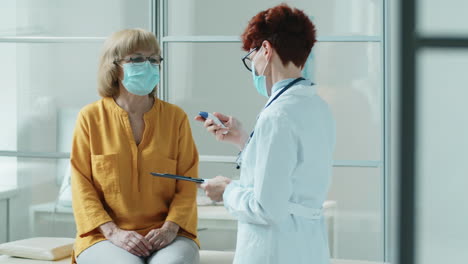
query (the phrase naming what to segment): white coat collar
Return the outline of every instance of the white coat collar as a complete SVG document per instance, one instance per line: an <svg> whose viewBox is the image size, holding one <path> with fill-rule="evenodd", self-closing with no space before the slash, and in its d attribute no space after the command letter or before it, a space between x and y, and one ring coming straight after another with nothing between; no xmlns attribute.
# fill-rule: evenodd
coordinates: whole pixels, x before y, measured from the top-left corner
<svg viewBox="0 0 468 264"><path fill-rule="evenodd" d="M316 95L317 91L316 85L312 85L302 84L303 82L302 80L301 84L299 84L295 85L284 92L277 100L280 100L282 96L283 97L290 95L294 95L308 97L312 97ZM279 89L274 92L265 105L265 106L269 104L270 102L276 95L278 93L282 90L280 89ZM310 80L308 83L310 84Z"/></svg>

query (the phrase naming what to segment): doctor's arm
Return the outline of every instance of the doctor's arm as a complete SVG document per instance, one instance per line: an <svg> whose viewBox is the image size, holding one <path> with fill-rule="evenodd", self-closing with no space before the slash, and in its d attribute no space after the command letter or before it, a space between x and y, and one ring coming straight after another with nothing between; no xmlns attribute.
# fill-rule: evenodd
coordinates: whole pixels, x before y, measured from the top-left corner
<svg viewBox="0 0 468 264"><path fill-rule="evenodd" d="M269 116L259 119L259 124L255 132L256 147L255 154L255 165L252 169L254 174L254 186L243 186L237 181L230 183L226 188L223 197L225 206L231 214L235 216L238 220L251 223L267 225L273 222L280 222L289 216L288 208L290 196L292 192L291 175L297 164L297 139L293 133L293 127L287 117L280 114L281 115Z"/></svg>

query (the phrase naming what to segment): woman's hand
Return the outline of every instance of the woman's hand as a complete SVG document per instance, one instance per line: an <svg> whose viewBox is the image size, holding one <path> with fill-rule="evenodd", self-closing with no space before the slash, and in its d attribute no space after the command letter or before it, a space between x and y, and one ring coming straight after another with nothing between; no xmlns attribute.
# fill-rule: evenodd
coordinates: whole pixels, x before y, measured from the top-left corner
<svg viewBox="0 0 468 264"><path fill-rule="evenodd" d="M149 232L145 237L153 247L153 250L158 250L167 246L173 242L177 235L179 230L179 226L176 224L172 222L168 221L166 221L162 227L158 229L154 229Z"/></svg>
<svg viewBox="0 0 468 264"><path fill-rule="evenodd" d="M124 249L133 254L140 257L145 257L149 256L153 248L147 239L136 232L132 231L123 230L119 228L113 222L109 222L104 224L99 227L99 231L112 243L117 246Z"/></svg>
<svg viewBox="0 0 468 264"><path fill-rule="evenodd" d="M195 120L202 122L204 122L204 126L208 132L212 133L218 141L222 141L229 142L239 147L240 150L242 150L245 144L248 137L247 133L243 129L241 123L235 118L231 116L227 116L216 112L212 114L217 117L227 128L223 128L217 125L210 119L205 119L199 115L195 117Z"/></svg>
<svg viewBox="0 0 468 264"><path fill-rule="evenodd" d="M223 200L223 194L227 185L231 183L232 180L226 177L222 176L216 176L215 178L207 180L202 184L200 186L205 192L206 195L212 200L216 202L224 201Z"/></svg>

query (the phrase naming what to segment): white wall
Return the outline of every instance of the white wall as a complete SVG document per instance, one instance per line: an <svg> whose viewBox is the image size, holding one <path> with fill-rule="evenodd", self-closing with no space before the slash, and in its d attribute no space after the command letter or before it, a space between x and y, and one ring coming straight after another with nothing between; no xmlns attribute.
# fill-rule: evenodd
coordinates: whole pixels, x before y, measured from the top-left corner
<svg viewBox="0 0 468 264"><path fill-rule="evenodd" d="M464 0L447 0L443 1L433 0L420 0L417 9L418 27L420 32L426 35L431 35L452 36L456 35L465 37L468 32L468 24L466 18L466 12L468 9L468 2Z"/></svg>
<svg viewBox="0 0 468 264"><path fill-rule="evenodd" d="M468 67L468 50L429 50L421 51L418 61L419 70L418 75L418 112L417 161L417 169L416 238L418 242L417 263L431 264L440 263L464 263L468 258L466 247L468 243L468 230L467 226L468 212L468 197L466 192L468 165L467 159L468 155L468 108L466 103L468 96L468 76L466 71Z"/></svg>
<svg viewBox="0 0 468 264"><path fill-rule="evenodd" d="M415 238L416 246L415 251L416 263L426 264L445 263L466 263L468 256L466 249L468 242L468 229L466 224L468 219L468 197L466 193L468 165L467 161L468 153L468 123L466 98L468 98L468 47L462 48L422 48L416 54L416 110L415 123L416 129L415 142L416 146L415 157ZM468 8L468 2L463 0L450 0L444 1L426 0L418 1L417 12L416 31L424 37L452 37L466 38L468 31L466 12Z"/></svg>

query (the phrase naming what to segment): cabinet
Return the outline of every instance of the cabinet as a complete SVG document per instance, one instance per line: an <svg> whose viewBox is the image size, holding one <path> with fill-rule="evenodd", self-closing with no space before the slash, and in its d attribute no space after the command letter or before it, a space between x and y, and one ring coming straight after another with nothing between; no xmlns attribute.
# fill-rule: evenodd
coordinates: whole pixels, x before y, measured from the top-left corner
<svg viewBox="0 0 468 264"><path fill-rule="evenodd" d="M11 198L13 198L17 193L17 191L16 187L0 186L0 243L8 242L10 238L10 204Z"/></svg>

